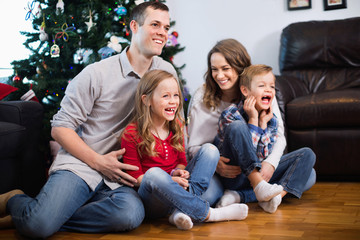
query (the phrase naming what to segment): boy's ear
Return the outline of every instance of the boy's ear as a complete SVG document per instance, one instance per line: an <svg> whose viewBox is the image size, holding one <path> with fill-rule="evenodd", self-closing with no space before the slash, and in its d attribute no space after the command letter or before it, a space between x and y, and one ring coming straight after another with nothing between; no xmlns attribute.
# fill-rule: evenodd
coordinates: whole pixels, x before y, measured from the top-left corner
<svg viewBox="0 0 360 240"><path fill-rule="evenodd" d="M147 95L146 96L145 94L141 96L142 101L144 105L149 106L150 106L150 104L148 100Z"/></svg>
<svg viewBox="0 0 360 240"><path fill-rule="evenodd" d="M240 86L241 93L246 97L248 96L249 92L248 88L246 86L242 85L243 86Z"/></svg>

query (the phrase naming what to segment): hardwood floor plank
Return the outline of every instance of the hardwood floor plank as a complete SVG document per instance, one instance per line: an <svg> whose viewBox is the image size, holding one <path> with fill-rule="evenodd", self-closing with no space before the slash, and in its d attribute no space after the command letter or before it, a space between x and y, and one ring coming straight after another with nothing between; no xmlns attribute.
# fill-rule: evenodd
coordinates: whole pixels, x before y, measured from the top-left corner
<svg viewBox="0 0 360 240"><path fill-rule="evenodd" d="M313 240L317 239L336 240L360 240L360 183L334 182L318 182L314 187L304 194L300 200L295 198L285 198L276 213L272 214L265 213L256 203L249 203L249 216L243 221L234 221L214 223L195 223L193 229L186 231L179 230L175 227L169 224L166 218L151 222L146 220L139 228L129 232L119 233L95 234L87 234L63 232L58 232L48 239L53 240L90 240L99 239L103 240L138 239L150 240L151 239L195 239L204 240L212 239L223 240L227 239L250 240L296 240L300 239ZM0 230L0 240L27 239L22 237L13 229L7 230Z"/></svg>

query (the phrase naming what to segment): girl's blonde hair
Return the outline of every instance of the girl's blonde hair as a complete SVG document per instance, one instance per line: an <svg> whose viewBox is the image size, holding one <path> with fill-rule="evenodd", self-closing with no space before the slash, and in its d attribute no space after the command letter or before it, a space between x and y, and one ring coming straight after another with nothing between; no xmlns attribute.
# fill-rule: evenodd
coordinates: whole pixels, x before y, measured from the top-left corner
<svg viewBox="0 0 360 240"><path fill-rule="evenodd" d="M130 124L136 125L137 133L134 139L141 138L142 141L137 145L137 151L141 157L143 153L149 156L157 156L155 149L155 138L151 132L151 128L153 124L151 114L151 110L149 105L143 103L142 96L146 95L149 100L153 98L153 94L158 85L164 80L171 78L176 79L171 73L161 70L151 70L142 77L137 87L135 98L135 107L133 119ZM183 107L183 97L179 85L177 83L179 95L179 105L177 111L176 111L174 120L165 122L173 134L170 145L178 151L184 151L183 142L184 144L183 128L184 124L184 120L181 114Z"/></svg>
<svg viewBox="0 0 360 240"><path fill-rule="evenodd" d="M239 76L243 71L247 67L251 65L251 59L245 47L241 43L234 39L225 39L216 43L216 45L212 48L208 54L207 59L207 71L204 76L205 80L205 91L203 101L206 107L213 110L218 106L221 100L222 96L222 91L212 76L211 59L212 54L217 53L221 53L224 57L229 65L234 69ZM238 99L234 99L235 103L241 99L241 94L239 89L239 95Z"/></svg>

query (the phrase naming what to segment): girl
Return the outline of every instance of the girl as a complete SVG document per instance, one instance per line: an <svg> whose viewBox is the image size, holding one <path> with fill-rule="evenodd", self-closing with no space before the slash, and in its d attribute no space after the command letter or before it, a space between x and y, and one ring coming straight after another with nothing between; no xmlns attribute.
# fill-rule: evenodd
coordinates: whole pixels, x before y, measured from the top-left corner
<svg viewBox="0 0 360 240"><path fill-rule="evenodd" d="M144 203L147 218L159 218L171 213L169 221L180 229L187 230L192 228L193 224L192 220L202 222L208 222L230 220L241 220L247 218L248 207L244 204L231 204L225 207L216 209L210 208L209 203L199 197L206 189L218 163L219 153L216 147L211 144L205 144L199 151L191 165L186 168L187 162L185 157L183 127L184 121L180 114L183 100L177 80L170 73L160 70L154 70L145 74L138 85L135 100L135 112L133 120L125 129L122 135L121 146L126 149L123 159L124 163L131 164L139 167L138 171L128 171L137 181L138 192Z"/></svg>

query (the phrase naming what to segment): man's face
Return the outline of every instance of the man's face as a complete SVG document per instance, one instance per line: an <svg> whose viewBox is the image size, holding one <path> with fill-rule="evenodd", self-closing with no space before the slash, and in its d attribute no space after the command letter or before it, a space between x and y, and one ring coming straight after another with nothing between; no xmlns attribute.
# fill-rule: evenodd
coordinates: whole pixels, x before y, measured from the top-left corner
<svg viewBox="0 0 360 240"><path fill-rule="evenodd" d="M168 39L168 31L170 27L170 21L169 12L160 10L155 10L150 7L146 9L145 15L146 14L144 22L142 26L137 25L137 29L133 33L133 40L139 50L140 54L144 55L147 57L152 57L155 55L160 55Z"/></svg>

